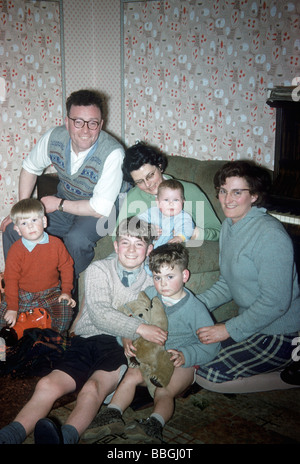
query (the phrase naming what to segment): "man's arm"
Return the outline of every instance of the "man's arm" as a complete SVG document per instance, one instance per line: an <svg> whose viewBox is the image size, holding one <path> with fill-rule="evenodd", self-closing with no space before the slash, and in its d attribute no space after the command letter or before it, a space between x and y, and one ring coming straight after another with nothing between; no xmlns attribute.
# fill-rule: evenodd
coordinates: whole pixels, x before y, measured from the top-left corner
<svg viewBox="0 0 300 464"><path fill-rule="evenodd" d="M63 204L63 211L74 215L83 216L90 216L98 218L104 217L108 217L119 193L122 182L122 174L123 150L116 149L106 159L101 177L95 187L92 198L88 200L65 200ZM41 200L45 206L46 212L50 213L57 210L62 199L54 196L48 196L41 199Z"/></svg>
<svg viewBox="0 0 300 464"><path fill-rule="evenodd" d="M63 211L74 215L83 216L90 216L98 218L102 217L102 215L97 213L90 205L90 200L77 200L79 201L64 200L63 207ZM60 203L62 199L54 196L47 196L40 198L45 207L47 213L50 213L54 211L58 210Z"/></svg>
<svg viewBox="0 0 300 464"><path fill-rule="evenodd" d="M31 195L35 186L37 178L37 175L31 173L22 168L20 173L19 184L19 200L30 198Z"/></svg>

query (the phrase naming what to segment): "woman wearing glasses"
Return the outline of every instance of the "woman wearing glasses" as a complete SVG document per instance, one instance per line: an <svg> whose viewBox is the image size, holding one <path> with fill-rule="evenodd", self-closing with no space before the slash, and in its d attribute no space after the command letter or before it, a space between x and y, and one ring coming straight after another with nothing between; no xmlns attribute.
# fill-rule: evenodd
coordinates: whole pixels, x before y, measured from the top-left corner
<svg viewBox="0 0 300 464"><path fill-rule="evenodd" d="M293 246L291 240L281 223L267 213L265 208L261 207L270 183L265 171L246 161L228 162L215 174L214 182L217 194L226 218L222 226L220 237L220 278L211 288L198 296L210 311L233 299L238 307L238 315L223 323L219 323L211 327L198 328L197 333L200 341L204 344L221 342L222 348L214 361L197 369L197 382L207 389L223 392L236 392L287 388L279 371L296 359L297 352L295 345L299 342L300 318L300 299L298 278L295 266ZM273 375L264 375L273 371Z"/></svg>
<svg viewBox="0 0 300 464"><path fill-rule="evenodd" d="M122 180L122 165L124 154L123 147L112 137L102 129L103 123L102 99L96 91L80 90L71 94L67 100L66 105L67 115L65 119L65 125L51 129L44 134L24 161L20 176L19 191L20 199L29 198L34 188L37 177L42 174L45 168L52 164L57 171L59 182L56 196L43 196L42 201L45 206L49 221L47 232L51 234L62 238L74 261L75 273L76 277L85 269L94 257L94 249L96 242L100 239L98 223L99 218L103 218L104 223L110 214L121 188ZM10 219L5 219L0 227L2 231L6 230L3 238L5 257L11 244L17 237L12 229L12 225L6 229Z"/></svg>
<svg viewBox="0 0 300 464"><path fill-rule="evenodd" d="M170 179L169 175L164 174L167 164L167 158L155 148L140 141L126 150L123 165L124 180L135 186L127 193L127 197L122 206L119 216L118 221L144 212L155 203L158 187L164 179ZM204 229L204 240L218 241L221 226L219 220L216 216L207 198L197 185L180 180L184 188L185 201L184 208L192 217L198 228L193 238L199 238L199 229ZM203 201L204 207L203 215L199 213L199 206Z"/></svg>

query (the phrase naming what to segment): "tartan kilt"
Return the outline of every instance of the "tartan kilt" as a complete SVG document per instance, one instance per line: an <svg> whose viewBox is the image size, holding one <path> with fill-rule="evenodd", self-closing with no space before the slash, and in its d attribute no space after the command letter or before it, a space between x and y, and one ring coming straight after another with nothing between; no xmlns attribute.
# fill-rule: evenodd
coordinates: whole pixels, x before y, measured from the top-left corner
<svg viewBox="0 0 300 464"><path fill-rule="evenodd" d="M62 333L69 329L73 315L73 308L64 300L59 303L58 299L61 294L61 290L59 286L39 292L27 292L21 289L19 291L19 305L18 316L21 312L25 312L36 307L39 307L45 309L51 317L51 328L57 332ZM7 324L4 317L7 305L5 299L0 303L0 329L6 326Z"/></svg>
<svg viewBox="0 0 300 464"><path fill-rule="evenodd" d="M293 334L281 335L276 335L256 334L241 342L236 342L230 338L221 343L221 348L216 358L212 361L202 366L196 366L196 374L211 382L220 383L233 380L244 377L249 377L258 374L270 372L282 369L292 362L292 353L296 346L292 344L293 339L298 336L298 331Z"/></svg>

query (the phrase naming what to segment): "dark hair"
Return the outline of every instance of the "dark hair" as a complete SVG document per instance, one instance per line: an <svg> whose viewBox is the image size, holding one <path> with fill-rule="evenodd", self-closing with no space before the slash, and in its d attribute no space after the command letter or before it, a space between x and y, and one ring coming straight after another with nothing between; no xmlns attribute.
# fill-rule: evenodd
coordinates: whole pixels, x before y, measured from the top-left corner
<svg viewBox="0 0 300 464"><path fill-rule="evenodd" d="M126 235L124 236L130 235L128 236L136 237L141 239L148 245L152 244L153 241L156 236L156 231L155 227L148 223L139 219L136 215L125 219L121 221L117 228L116 233L116 241L122 236Z"/></svg>
<svg viewBox="0 0 300 464"><path fill-rule="evenodd" d="M217 199L219 189L226 183L226 179L230 177L240 177L245 179L249 188L249 193L252 195L257 195L257 200L251 206L262 206L264 203L271 186L271 179L269 173L265 169L260 167L249 161L241 160L226 162L216 173L214 177L214 184L217 194Z"/></svg>
<svg viewBox="0 0 300 464"><path fill-rule="evenodd" d="M94 106L98 107L103 116L103 101L101 95L97 91L91 90L84 90L74 91L76 92L71 93L66 102L66 106L67 114L68 116L70 114L70 110L72 105L79 106Z"/></svg>
<svg viewBox="0 0 300 464"><path fill-rule="evenodd" d="M173 269L175 265L178 265L182 271L188 268L189 256L188 251L186 247L179 243L169 243L162 245L151 251L149 258L149 267L152 272L159 273L162 265L169 265Z"/></svg>
<svg viewBox="0 0 300 464"><path fill-rule="evenodd" d="M137 142L136 144L128 148L125 152L125 156L123 162L123 170L124 180L134 184L131 174L132 171L140 169L143 165L148 164L155 166L160 168L163 173L167 165L167 160L166 156L161 153L157 148L147 145L143 142Z"/></svg>

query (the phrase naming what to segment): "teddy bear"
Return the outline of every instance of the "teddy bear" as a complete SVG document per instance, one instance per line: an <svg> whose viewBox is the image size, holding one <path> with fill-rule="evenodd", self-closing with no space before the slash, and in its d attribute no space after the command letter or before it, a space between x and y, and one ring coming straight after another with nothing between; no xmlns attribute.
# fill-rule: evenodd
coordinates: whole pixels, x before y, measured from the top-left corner
<svg viewBox="0 0 300 464"><path fill-rule="evenodd" d="M157 344L146 340L140 337L132 342L136 349L136 357L129 358L129 366L139 368L146 383L149 393L153 398L156 387L167 387L174 370L174 366L170 359L170 355L163 346ZM127 303L117 309L129 316L140 319L142 323L148 323L157 326L166 331L168 327L168 321L162 304L158 297L154 297L151 301L145 292L140 292L137 299Z"/></svg>

